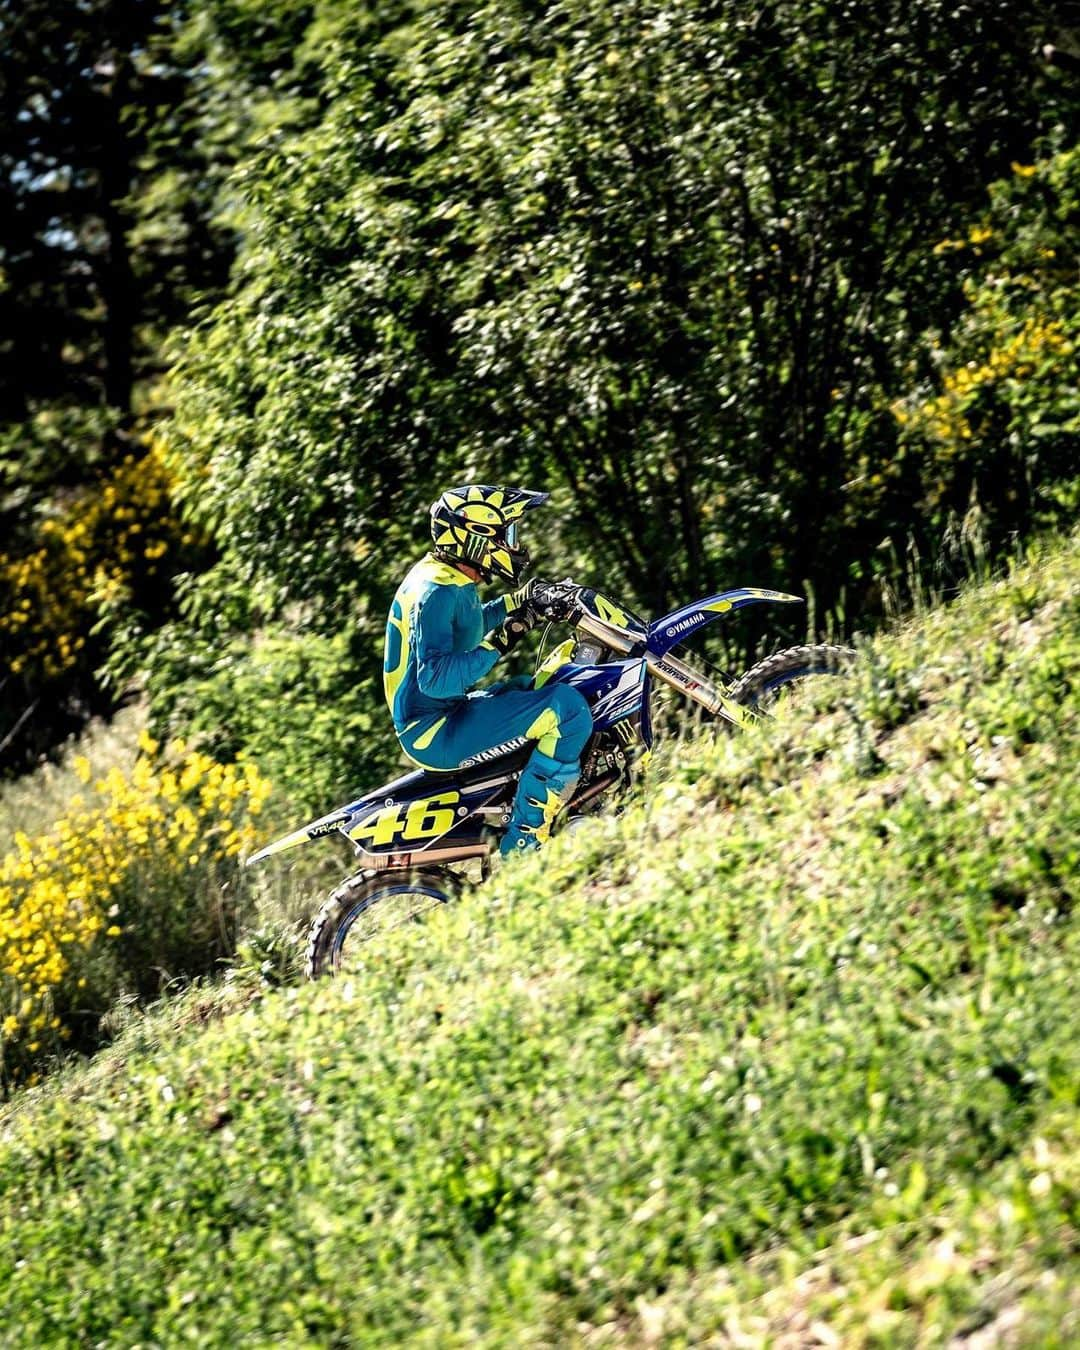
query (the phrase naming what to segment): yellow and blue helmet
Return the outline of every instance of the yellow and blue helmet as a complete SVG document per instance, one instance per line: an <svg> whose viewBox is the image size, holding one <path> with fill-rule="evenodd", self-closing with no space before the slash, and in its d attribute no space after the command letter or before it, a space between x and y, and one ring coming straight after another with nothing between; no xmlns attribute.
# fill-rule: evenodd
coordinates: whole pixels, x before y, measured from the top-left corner
<svg viewBox="0 0 1080 1350"><path fill-rule="evenodd" d="M468 484L447 490L431 507L431 530L436 553L454 561L462 561L478 570L488 579L502 577L516 584L529 565L529 554L519 543L519 521L525 512L547 501L549 494L511 487Z"/></svg>

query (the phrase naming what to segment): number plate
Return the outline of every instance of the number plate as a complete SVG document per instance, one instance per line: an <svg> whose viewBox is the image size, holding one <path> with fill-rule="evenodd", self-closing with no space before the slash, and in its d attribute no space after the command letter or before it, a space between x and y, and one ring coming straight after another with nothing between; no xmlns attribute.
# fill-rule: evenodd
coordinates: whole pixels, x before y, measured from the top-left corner
<svg viewBox="0 0 1080 1350"><path fill-rule="evenodd" d="M448 832L457 820L456 808L462 798L459 790L449 790L430 797L384 807L364 818L348 831L349 837L369 851L403 844L411 844L436 838Z"/></svg>

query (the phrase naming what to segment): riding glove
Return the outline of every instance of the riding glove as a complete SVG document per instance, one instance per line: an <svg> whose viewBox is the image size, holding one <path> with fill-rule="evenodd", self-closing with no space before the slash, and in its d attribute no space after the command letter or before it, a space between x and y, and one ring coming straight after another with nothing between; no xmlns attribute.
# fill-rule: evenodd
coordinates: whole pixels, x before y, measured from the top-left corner
<svg viewBox="0 0 1080 1350"><path fill-rule="evenodd" d="M509 615L504 623L487 637L485 642L501 654L505 654L520 642L533 627L536 619L527 613Z"/></svg>
<svg viewBox="0 0 1080 1350"><path fill-rule="evenodd" d="M577 601L578 587L565 583L552 583L539 580L533 580L527 602L528 607L538 620L561 622L566 620L573 614Z"/></svg>

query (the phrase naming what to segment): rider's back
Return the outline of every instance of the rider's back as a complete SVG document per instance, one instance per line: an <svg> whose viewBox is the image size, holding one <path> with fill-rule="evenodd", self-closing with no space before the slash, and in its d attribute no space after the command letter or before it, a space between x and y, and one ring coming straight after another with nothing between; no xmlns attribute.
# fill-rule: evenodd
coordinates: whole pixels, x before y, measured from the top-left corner
<svg viewBox="0 0 1080 1350"><path fill-rule="evenodd" d="M475 586L461 571L428 555L413 566L397 590L388 616L384 657L384 691L394 724L399 732L415 722L443 715L496 663L498 652L482 645L485 633L505 618L505 604L501 599L482 606Z"/></svg>

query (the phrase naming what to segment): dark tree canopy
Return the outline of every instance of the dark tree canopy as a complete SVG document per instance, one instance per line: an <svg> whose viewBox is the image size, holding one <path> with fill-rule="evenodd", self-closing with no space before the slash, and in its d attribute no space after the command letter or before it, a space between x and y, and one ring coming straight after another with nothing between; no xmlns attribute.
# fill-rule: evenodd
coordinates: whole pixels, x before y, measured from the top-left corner
<svg viewBox="0 0 1080 1350"><path fill-rule="evenodd" d="M654 613L693 594L740 582L814 589L820 609L870 621L897 558L932 558L978 529L991 550L1075 509L1075 349L1076 63L1069 5L1016 0L949 2L562 0L545 3L395 0L359 7L347 0L0 0L0 587L79 571L82 652L44 692L28 655L61 635L12 649L0 694L0 745L39 706L85 708L104 660L117 686L138 670L163 727L201 729L223 754L254 743L283 746L282 762L348 764L379 748L378 642L388 596L424 538L425 506L448 481L505 479L551 490L554 505L532 524L534 553L544 573L576 572ZM77 538L71 519L146 447L153 427L168 451L150 473L177 544L148 587L42 541ZM287 750L320 721L300 712L281 735L291 686L296 710L316 706L329 689L351 691L365 749ZM36 714L37 744L47 745L69 722ZM261 700L276 709L269 731L250 711Z"/></svg>
<svg viewBox="0 0 1080 1350"><path fill-rule="evenodd" d="M911 378L912 343L928 328L947 329L962 304L956 267L933 246L1063 114L1061 82L1035 56L1048 11L1031 3L836 5L702 3L679 7L569 0L549 5L428 6L341 28L323 66L333 94L316 126L277 139L244 169L252 210L231 297L180 360L177 437L203 515L271 610L290 600L315 601L338 623L360 594L382 595L400 561L386 523L415 520L441 479L471 473L561 486L567 556L580 549L651 609L727 578L815 582L829 601L883 535L909 526L913 503L900 492L872 521L846 511L846 483L894 456L898 426L889 408Z"/></svg>

